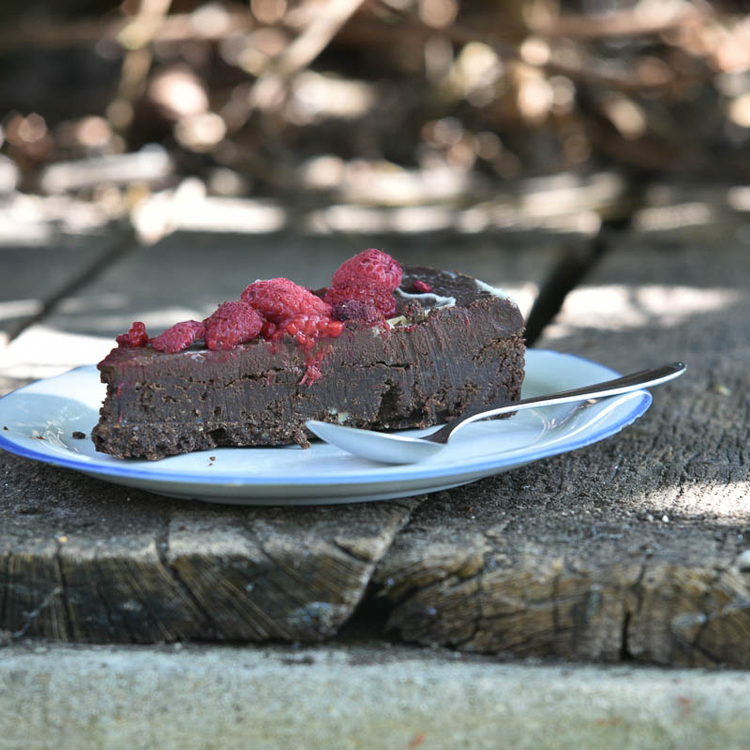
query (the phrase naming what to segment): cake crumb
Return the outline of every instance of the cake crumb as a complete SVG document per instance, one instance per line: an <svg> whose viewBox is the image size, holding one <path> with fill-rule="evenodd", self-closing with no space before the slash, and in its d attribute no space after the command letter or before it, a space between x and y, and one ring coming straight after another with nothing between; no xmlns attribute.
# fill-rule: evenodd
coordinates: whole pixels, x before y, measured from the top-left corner
<svg viewBox="0 0 750 750"><path fill-rule="evenodd" d="M80 431L73 431L72 434L72 438L78 440L84 439L86 438L86 434L84 432Z"/></svg>

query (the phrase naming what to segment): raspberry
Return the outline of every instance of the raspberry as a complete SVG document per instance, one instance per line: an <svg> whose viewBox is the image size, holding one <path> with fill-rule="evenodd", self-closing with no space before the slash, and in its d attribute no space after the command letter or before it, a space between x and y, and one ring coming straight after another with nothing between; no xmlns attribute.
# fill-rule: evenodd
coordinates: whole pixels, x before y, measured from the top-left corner
<svg viewBox="0 0 750 750"><path fill-rule="evenodd" d="M277 325L269 321L265 321L262 326L260 334L264 339L269 340L273 339L278 338L277 331Z"/></svg>
<svg viewBox="0 0 750 750"><path fill-rule="evenodd" d="M321 367L319 362L312 360L307 362L305 373L299 383L299 385L303 385L307 384L309 386L318 380L322 375Z"/></svg>
<svg viewBox="0 0 750 750"><path fill-rule="evenodd" d="M354 320L365 327L369 327L380 324L384 320L384 316L378 310L372 302L366 302L355 299L349 299L338 303L333 308L333 316L336 320L343 321Z"/></svg>
<svg viewBox="0 0 750 750"><path fill-rule="evenodd" d="M195 340L203 338L205 333L203 323L193 320L178 323L169 328L161 334L151 340L152 348L158 351L168 353L173 353L184 350L192 344Z"/></svg>
<svg viewBox="0 0 750 750"><path fill-rule="evenodd" d="M347 260L333 273L332 286L341 286L351 281L379 286L393 292L400 284L403 272L401 267L391 256L376 249L370 248Z"/></svg>
<svg viewBox="0 0 750 750"><path fill-rule="evenodd" d="M385 317L392 317L396 309L396 302L391 292L382 287L357 281L351 280L343 284L330 287L325 296L325 301L333 306L345 302L353 300L371 304Z"/></svg>
<svg viewBox="0 0 750 750"><path fill-rule="evenodd" d="M259 312L267 320L279 326L299 314L317 314L323 316L330 316L331 309L325 302L308 290L285 278L278 278L267 280L259 280L248 286L241 295L241 299Z"/></svg>
<svg viewBox="0 0 750 750"><path fill-rule="evenodd" d="M224 303L208 318L203 321L205 328L205 341L208 348L212 350L230 349L236 345L246 342L256 337L261 331L264 322L259 313L243 301L231 301Z"/></svg>
<svg viewBox="0 0 750 750"><path fill-rule="evenodd" d="M428 293L432 291L432 288L430 284L424 281L418 279L413 282L412 288L414 293Z"/></svg>
<svg viewBox="0 0 750 750"><path fill-rule="evenodd" d="M343 331L343 325L340 321L314 313L310 314L300 313L285 324L284 330L294 338L304 348L311 348L320 336L337 337Z"/></svg>
<svg viewBox="0 0 750 750"><path fill-rule="evenodd" d="M302 346L307 349L311 348L320 337L337 337L344 330L341 321L331 319L331 307L308 289L304 288L285 278L277 278L269 280L259 280L247 287L242 295L242 299L261 313L266 320L263 326L262 335L269 340L276 340L286 333L290 335Z"/></svg>
<svg viewBox="0 0 750 750"><path fill-rule="evenodd" d="M131 327L128 333L116 336L116 341L119 347L143 347L148 345L149 339L146 329L145 324L141 322L134 322Z"/></svg>

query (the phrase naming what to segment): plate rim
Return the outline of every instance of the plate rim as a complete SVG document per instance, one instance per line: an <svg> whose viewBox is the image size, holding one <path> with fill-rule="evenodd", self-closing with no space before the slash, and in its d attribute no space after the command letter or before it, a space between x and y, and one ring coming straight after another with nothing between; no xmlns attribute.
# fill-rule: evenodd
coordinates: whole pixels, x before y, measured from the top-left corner
<svg viewBox="0 0 750 750"><path fill-rule="evenodd" d="M8 452L22 457L104 478L113 477L151 482L156 485L187 484L209 488L213 486L231 486L237 490L256 488L260 491L264 486L317 487L325 485L350 486L354 489L366 485L377 485L382 482L429 480L480 472L499 473L505 464L511 468L521 460L525 464L582 448L616 434L642 416L649 408L653 399L649 391L643 389L625 394L634 402L627 414L612 422L608 422L592 432L586 430L579 438L530 452L505 452L502 458L495 456L447 468L440 464L415 464L395 466L380 464L378 475L358 473L345 475L309 476L285 476L281 482L278 475L260 475L244 476L233 473L194 474L181 472L155 473L146 468L129 467L127 458L120 464L100 464L53 453L47 450L38 451L11 440L0 431L0 447ZM603 379L617 377L621 374L608 367L579 355L543 349L527 349L527 357L574 359L601 372ZM95 370L95 365L83 365L51 377L38 380L16 389L0 398L1 402L39 384L68 376L79 370ZM252 448L228 448L236 451L255 450ZM210 451L195 452L201 455ZM506 460L514 455L516 460Z"/></svg>

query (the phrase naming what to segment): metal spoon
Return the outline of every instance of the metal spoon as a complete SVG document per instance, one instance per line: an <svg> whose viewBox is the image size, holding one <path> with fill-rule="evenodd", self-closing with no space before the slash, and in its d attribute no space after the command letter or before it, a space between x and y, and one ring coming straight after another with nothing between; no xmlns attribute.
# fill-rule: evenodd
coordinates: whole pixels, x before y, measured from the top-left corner
<svg viewBox="0 0 750 750"><path fill-rule="evenodd" d="M398 464L414 463L425 459L441 450L459 429L470 423L490 417L531 408L600 398L617 395L661 384L680 376L687 368L681 361L656 368L642 371L604 382L551 394L524 399L511 403L505 402L500 406L489 409L485 407L475 408L452 420L436 431L426 436L417 438L350 427L312 420L306 422L306 427L319 438L350 453L379 462Z"/></svg>

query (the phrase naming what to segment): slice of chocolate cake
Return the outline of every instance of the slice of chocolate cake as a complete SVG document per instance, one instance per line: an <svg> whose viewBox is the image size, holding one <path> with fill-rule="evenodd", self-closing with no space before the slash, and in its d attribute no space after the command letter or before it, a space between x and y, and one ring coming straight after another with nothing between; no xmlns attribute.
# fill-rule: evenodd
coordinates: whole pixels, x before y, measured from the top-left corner
<svg viewBox="0 0 750 750"><path fill-rule="evenodd" d="M178 351L157 351L155 342L119 346L98 365L108 393L92 436L97 449L120 458L141 457L154 460L177 454L226 446L271 446L297 443L306 447L311 436L304 427L305 420L320 420L377 430L427 427L457 416L470 407L519 399L524 370L523 318L515 303L484 283L463 274L420 267L406 267L394 292L390 317L367 319L359 302L345 300L332 307L339 322L333 332L301 347L300 318L280 337L266 309L264 333L247 342L215 349L197 343Z"/></svg>

